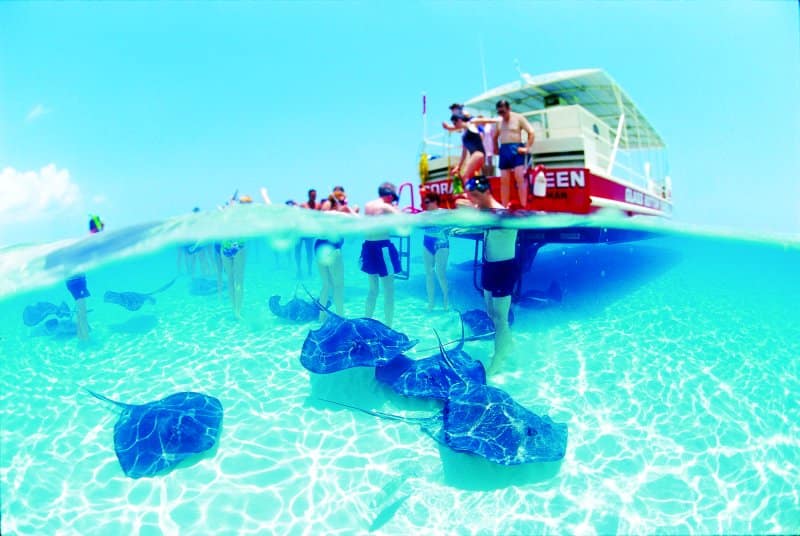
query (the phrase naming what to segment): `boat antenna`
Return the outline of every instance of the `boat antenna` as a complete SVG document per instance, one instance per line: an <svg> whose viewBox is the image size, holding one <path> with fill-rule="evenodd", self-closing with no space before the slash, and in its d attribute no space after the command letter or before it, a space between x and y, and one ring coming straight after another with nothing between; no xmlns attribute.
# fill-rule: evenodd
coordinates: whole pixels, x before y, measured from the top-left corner
<svg viewBox="0 0 800 536"><path fill-rule="evenodd" d="M425 143L427 139L427 102L426 93L422 91L422 111L423 133L423 143Z"/></svg>
<svg viewBox="0 0 800 536"><path fill-rule="evenodd" d="M516 71L517 69L518 74L521 79L523 78L523 74L520 67L520 63L517 57L514 60Z"/></svg>
<svg viewBox="0 0 800 536"><path fill-rule="evenodd" d="M479 46L481 65L482 74L483 90L484 94L487 90L487 82L485 62L483 43L483 37L481 34L479 37Z"/></svg>

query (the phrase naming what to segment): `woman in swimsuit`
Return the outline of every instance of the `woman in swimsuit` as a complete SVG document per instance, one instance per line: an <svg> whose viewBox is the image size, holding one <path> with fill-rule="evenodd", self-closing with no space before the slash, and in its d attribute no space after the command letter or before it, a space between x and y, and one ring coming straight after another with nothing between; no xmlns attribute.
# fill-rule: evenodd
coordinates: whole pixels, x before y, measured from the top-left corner
<svg viewBox="0 0 800 536"><path fill-rule="evenodd" d="M424 233L423 242L423 258L426 275L426 287L428 302L428 309L432 310L435 306L435 279L437 279L442 293L443 307L446 311L449 307L449 294L446 270L449 254L448 229L440 226L429 226L423 228ZM437 193L430 191L424 194L423 207L425 211L434 211L439 210L439 197Z"/></svg>
<svg viewBox="0 0 800 536"><path fill-rule="evenodd" d="M473 121L467 122L467 118L461 114L453 114L451 119L455 128L464 130L462 137L462 155L457 165L451 170L453 174L460 174L463 182L465 183L483 168L485 161L485 152L481 135L478 130Z"/></svg>
<svg viewBox="0 0 800 536"><path fill-rule="evenodd" d="M220 255L224 268L228 275L229 285L229 290L234 317L237 319L242 319L241 311L243 299L243 289L244 271L246 255L245 244L244 239L227 239L220 242ZM240 204L248 204L252 203L252 198L248 196L242 196L238 199Z"/></svg>
<svg viewBox="0 0 800 536"><path fill-rule="evenodd" d="M316 240L314 247L318 268L322 284L319 300L323 305L327 304L328 299L331 294L337 315L344 316L344 269L341 249L345 240L339 236ZM336 214L352 215L356 213L348 205L343 186L335 186L330 197L321 203L320 210ZM319 320L324 320L326 315L325 311L321 311Z"/></svg>

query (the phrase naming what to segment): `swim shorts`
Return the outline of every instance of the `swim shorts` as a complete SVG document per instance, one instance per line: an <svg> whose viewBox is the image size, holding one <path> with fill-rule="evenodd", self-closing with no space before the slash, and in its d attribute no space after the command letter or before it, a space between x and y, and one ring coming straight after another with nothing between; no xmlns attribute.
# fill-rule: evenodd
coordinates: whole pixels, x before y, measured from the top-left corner
<svg viewBox="0 0 800 536"><path fill-rule="evenodd" d="M499 298L511 295L519 277L519 268L515 258L506 260L493 262L485 261L482 266L481 283L484 290L491 292L492 297Z"/></svg>
<svg viewBox="0 0 800 536"><path fill-rule="evenodd" d="M86 279L84 273L70 278L66 281L66 285L75 300L86 298L90 296L87 286Z"/></svg>
<svg viewBox="0 0 800 536"><path fill-rule="evenodd" d="M382 277L401 272L401 265L398 252L396 247L391 240L366 240L363 244L361 254L361 270L365 273Z"/></svg>
<svg viewBox="0 0 800 536"><path fill-rule="evenodd" d="M323 247L327 248L331 248L335 250L341 249L343 245L344 240L342 239L336 241L332 241L324 239L317 239L314 244L314 250L315 254L319 253L318 250Z"/></svg>
<svg viewBox="0 0 800 536"><path fill-rule="evenodd" d="M513 169L519 166L523 166L525 163L525 154L521 154L517 152L518 148L524 146L520 143L505 143L500 146L499 153L499 167L501 170L506 169Z"/></svg>
<svg viewBox="0 0 800 536"><path fill-rule="evenodd" d="M424 235L423 242L423 246L434 256L439 249L449 248L449 243L447 239L439 237L427 235Z"/></svg>

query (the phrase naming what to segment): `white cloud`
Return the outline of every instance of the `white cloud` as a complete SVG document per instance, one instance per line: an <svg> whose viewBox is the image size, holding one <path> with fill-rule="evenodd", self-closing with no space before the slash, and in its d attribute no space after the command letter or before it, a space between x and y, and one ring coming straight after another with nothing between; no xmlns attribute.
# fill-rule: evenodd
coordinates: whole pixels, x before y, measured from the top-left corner
<svg viewBox="0 0 800 536"><path fill-rule="evenodd" d="M78 186L71 180L69 171L65 169L58 169L55 164L50 164L37 171L20 171L7 167L0 172L0 224L28 222L48 219L60 212L76 205L80 198L80 191Z"/></svg>
<svg viewBox="0 0 800 536"><path fill-rule="evenodd" d="M42 116L48 114L51 110L46 108L41 104L37 104L28 114L25 121L29 122L33 121Z"/></svg>

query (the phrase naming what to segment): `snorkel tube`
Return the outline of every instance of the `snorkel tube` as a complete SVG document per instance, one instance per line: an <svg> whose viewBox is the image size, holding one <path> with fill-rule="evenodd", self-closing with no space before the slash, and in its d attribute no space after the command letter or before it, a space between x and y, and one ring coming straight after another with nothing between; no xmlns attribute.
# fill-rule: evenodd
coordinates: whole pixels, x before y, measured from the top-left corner
<svg viewBox="0 0 800 536"><path fill-rule="evenodd" d="M103 230L104 224L98 215L89 215L89 229L90 233L94 234L99 232Z"/></svg>

